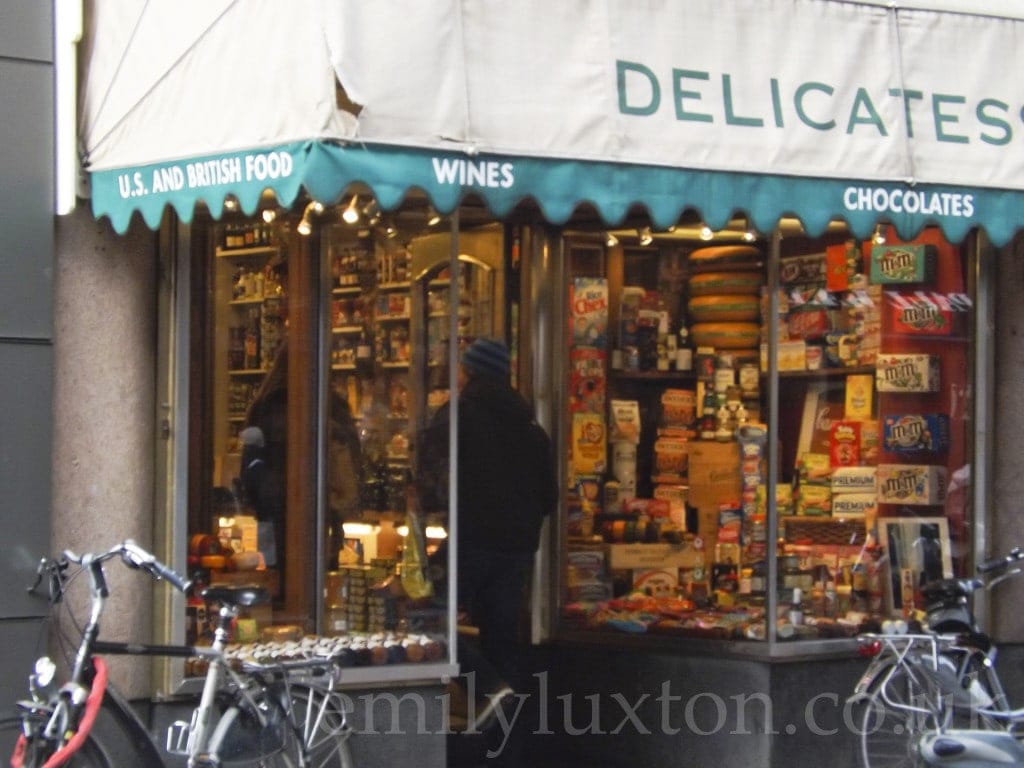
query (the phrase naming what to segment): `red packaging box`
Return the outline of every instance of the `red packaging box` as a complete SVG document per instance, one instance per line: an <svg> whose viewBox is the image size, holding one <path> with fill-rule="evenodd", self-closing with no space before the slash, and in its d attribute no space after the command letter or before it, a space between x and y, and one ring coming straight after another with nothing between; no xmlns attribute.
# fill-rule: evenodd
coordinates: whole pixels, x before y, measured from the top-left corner
<svg viewBox="0 0 1024 768"><path fill-rule="evenodd" d="M928 294L921 292L914 295L909 295L887 292L886 301L891 315L893 332L898 334L944 336L952 333L954 316L948 299L940 294Z"/></svg>
<svg viewBox="0 0 1024 768"><path fill-rule="evenodd" d="M860 462L861 428L861 421L837 420L831 424L829 446L831 467L843 467L858 466Z"/></svg>

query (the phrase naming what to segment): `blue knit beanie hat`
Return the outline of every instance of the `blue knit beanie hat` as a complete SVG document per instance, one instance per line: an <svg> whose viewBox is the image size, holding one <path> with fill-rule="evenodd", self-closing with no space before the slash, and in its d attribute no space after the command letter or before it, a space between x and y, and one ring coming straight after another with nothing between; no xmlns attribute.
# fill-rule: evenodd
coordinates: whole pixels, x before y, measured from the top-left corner
<svg viewBox="0 0 1024 768"><path fill-rule="evenodd" d="M510 374L510 356L508 348L503 341L486 338L478 338L469 345L463 353L461 363L470 375L483 375L506 380Z"/></svg>

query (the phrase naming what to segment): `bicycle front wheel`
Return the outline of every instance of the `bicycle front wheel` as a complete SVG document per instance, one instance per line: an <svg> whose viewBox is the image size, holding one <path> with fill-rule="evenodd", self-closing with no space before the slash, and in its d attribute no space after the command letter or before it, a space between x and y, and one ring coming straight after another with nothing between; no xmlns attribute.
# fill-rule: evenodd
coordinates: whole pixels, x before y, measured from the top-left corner
<svg viewBox="0 0 1024 768"><path fill-rule="evenodd" d="M68 768L113 768L113 764L100 743L90 734L81 746L64 765ZM0 754L8 757L12 755L19 736L22 732L23 721L21 717L9 717L0 720ZM39 749L40 745L28 744L23 763L25 768L37 768L43 765L50 755L50 750Z"/></svg>
<svg viewBox="0 0 1024 768"><path fill-rule="evenodd" d="M352 768L353 763L348 742L351 730L347 722L343 699L338 693L318 686L292 682L289 686L293 709L293 716L302 749L306 757L306 764L313 768Z"/></svg>
<svg viewBox="0 0 1024 768"><path fill-rule="evenodd" d="M861 768L924 768L925 763L919 752L919 744L923 733L934 730L943 724L945 716L942 710L940 695L932 675L918 663L909 662L882 668L873 680L861 705L863 709L858 720L860 731L861 746L858 756Z"/></svg>

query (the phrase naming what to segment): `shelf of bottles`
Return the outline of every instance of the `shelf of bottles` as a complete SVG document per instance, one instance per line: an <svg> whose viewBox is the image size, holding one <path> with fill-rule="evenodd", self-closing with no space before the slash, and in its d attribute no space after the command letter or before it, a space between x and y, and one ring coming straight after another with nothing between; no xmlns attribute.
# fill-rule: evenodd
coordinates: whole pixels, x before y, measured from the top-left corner
<svg viewBox="0 0 1024 768"><path fill-rule="evenodd" d="M348 404L358 427L362 448L361 508L365 514L403 510L408 479L409 445L409 371L412 357L410 256L405 248L368 236L330 242L328 254L331 270L330 362L333 388Z"/></svg>
<svg viewBox="0 0 1024 768"><path fill-rule="evenodd" d="M228 297L223 321L226 327L227 419L229 426L228 437L233 440L244 422L247 411L272 363L283 338L285 301L285 290L278 272L280 250L270 224L248 222L223 225L221 240L215 251L219 286L227 279Z"/></svg>

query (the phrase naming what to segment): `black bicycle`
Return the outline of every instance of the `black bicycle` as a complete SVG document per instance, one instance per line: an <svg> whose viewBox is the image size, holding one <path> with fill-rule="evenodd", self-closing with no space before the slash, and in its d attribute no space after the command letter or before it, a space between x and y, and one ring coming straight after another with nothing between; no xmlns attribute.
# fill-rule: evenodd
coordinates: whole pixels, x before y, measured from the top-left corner
<svg viewBox="0 0 1024 768"><path fill-rule="evenodd" d="M351 768L352 761L347 742L351 730L346 721L344 700L335 688L340 667L329 657L281 661L229 659L225 652L233 622L241 610L270 599L263 588L214 586L203 590L204 599L221 604L211 646L158 645L100 641L100 624L109 591L103 565L114 558L186 593L191 584L130 539L102 553L77 555L67 550L59 560L42 560L31 592L46 582L52 607L65 604L64 595L77 574L88 574L91 615L80 631L68 679L59 686L56 681L57 665L46 656L37 661L29 678L31 698L18 703L19 715L0 721L2 743L15 742L10 762L13 768L160 766L167 754L186 755L190 768L271 767L304 768ZM169 727L165 746L158 745L125 699L109 684L103 654L200 658L207 663L202 693L189 722L176 722Z"/></svg>

